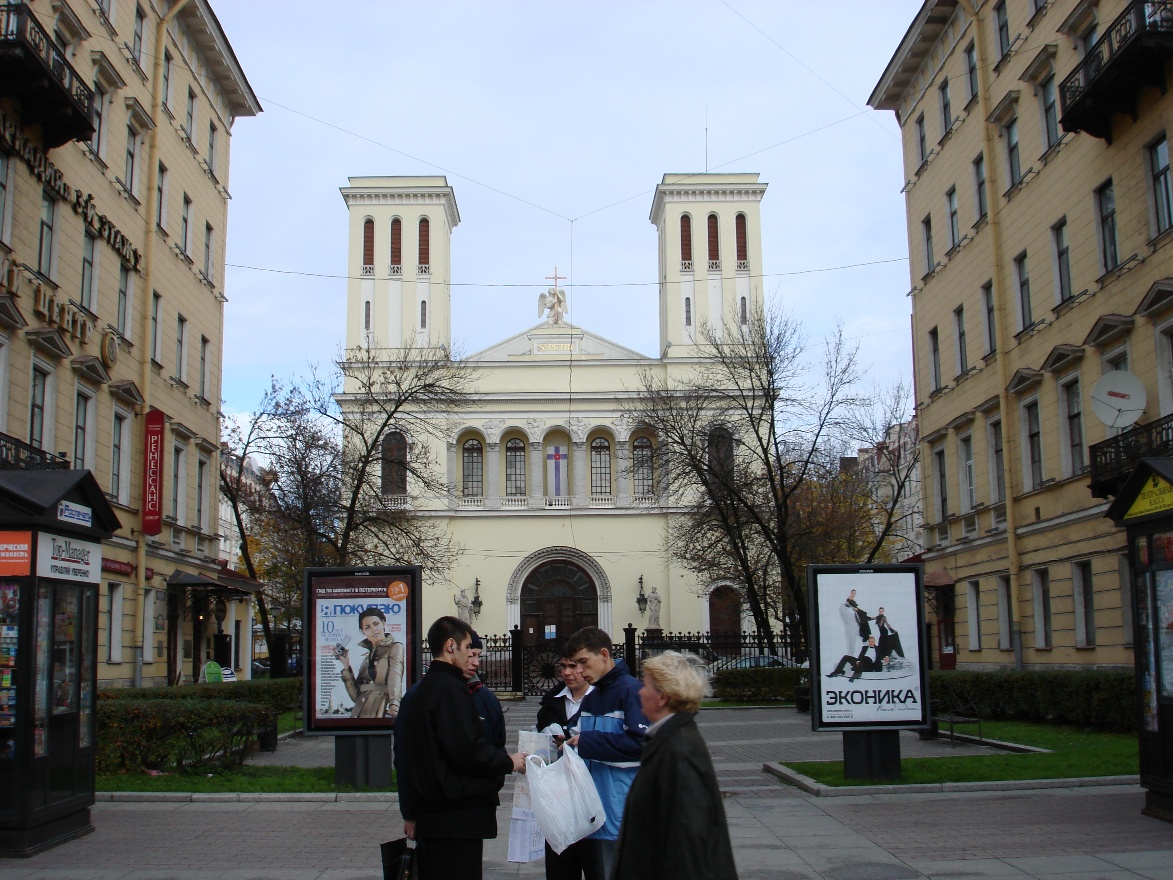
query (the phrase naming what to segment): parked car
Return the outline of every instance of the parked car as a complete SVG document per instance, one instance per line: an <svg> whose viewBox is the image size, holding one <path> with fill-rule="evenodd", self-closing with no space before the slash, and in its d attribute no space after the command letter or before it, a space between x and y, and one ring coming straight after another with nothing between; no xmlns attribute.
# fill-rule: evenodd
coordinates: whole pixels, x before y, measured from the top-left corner
<svg viewBox="0 0 1173 880"><path fill-rule="evenodd" d="M269 661L266 659L253 659L251 666L252 675L254 678L269 674Z"/></svg>
<svg viewBox="0 0 1173 880"><path fill-rule="evenodd" d="M728 669L781 668L797 668L801 665L789 658L766 654L759 654L749 656L720 659L710 664L708 669L710 678L714 677L718 671Z"/></svg>

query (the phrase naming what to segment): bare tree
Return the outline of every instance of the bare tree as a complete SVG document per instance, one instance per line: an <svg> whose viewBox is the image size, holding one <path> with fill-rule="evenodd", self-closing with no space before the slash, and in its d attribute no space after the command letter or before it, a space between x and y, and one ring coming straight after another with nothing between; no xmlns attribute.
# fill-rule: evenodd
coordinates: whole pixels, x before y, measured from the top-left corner
<svg viewBox="0 0 1173 880"><path fill-rule="evenodd" d="M755 623L773 652L776 648L775 621L792 623L793 648L809 643L804 571L808 562L856 561L874 557L877 534L871 497L853 476L846 480L838 467L842 452L869 421L864 412L875 404L856 390L862 374L855 351L837 330L825 343L817 367L808 369L806 341L799 323L789 316L758 311L744 325L723 333L710 327L700 327L698 361L691 371L667 378L648 370L641 375L639 392L628 410L631 418L656 434L659 473L673 502L685 509L669 528L668 549L677 560L706 580L735 579L741 585Z"/></svg>

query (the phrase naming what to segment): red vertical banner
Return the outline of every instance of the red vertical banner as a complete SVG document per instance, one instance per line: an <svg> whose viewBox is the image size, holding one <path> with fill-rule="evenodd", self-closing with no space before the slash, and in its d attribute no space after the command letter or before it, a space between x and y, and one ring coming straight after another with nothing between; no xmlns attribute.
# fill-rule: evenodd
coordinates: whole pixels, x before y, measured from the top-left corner
<svg viewBox="0 0 1173 880"><path fill-rule="evenodd" d="M162 529L162 462L164 415L161 410L153 409L146 414L145 421L144 452L144 471L142 509L142 531L148 535L158 535Z"/></svg>

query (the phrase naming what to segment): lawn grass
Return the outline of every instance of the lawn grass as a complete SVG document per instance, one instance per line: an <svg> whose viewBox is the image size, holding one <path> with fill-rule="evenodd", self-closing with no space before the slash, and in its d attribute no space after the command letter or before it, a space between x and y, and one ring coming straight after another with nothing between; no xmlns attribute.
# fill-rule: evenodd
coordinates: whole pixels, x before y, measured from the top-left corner
<svg viewBox="0 0 1173 880"><path fill-rule="evenodd" d="M290 710L280 713L278 719L278 735L293 731L303 729L303 717L300 710Z"/></svg>
<svg viewBox="0 0 1173 880"><path fill-rule="evenodd" d="M710 699L701 701L701 708L742 708L746 707L755 708L788 708L793 707L794 702L776 701L731 701Z"/></svg>
<svg viewBox="0 0 1173 880"><path fill-rule="evenodd" d="M1049 753L1002 753L990 755L922 758L906 758L901 761L902 777L897 784L905 784L1050 779L1127 775L1136 775L1139 771L1138 747L1136 735L1084 730L1072 727L1021 722L982 722L983 737L1049 749ZM787 763L788 767L821 783L834 786L871 785L869 780L845 780L841 761Z"/></svg>
<svg viewBox="0 0 1173 880"><path fill-rule="evenodd" d="M173 792L226 793L289 793L355 791L352 787L335 785L333 767L308 768L281 766L245 766L211 773L163 774L155 776L144 774L111 774L97 775L96 791ZM362 789L368 791L395 791L391 788Z"/></svg>

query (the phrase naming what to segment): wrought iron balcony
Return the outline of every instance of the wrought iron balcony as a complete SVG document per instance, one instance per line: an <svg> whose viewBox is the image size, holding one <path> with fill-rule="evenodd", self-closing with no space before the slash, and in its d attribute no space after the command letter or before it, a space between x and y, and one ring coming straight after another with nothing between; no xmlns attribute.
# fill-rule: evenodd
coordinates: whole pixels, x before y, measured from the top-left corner
<svg viewBox="0 0 1173 880"><path fill-rule="evenodd" d="M1139 462L1146 458L1173 456L1173 414L1150 423L1133 429L1091 446L1090 487L1093 496L1100 498L1114 496Z"/></svg>
<svg viewBox="0 0 1173 880"><path fill-rule="evenodd" d="M0 469L17 470L35 470L70 469L70 463L67 459L33 446L10 435L0 433Z"/></svg>
<svg viewBox="0 0 1173 880"><path fill-rule="evenodd" d="M1143 84L1165 89L1164 63L1173 56L1173 0L1134 0L1111 24L1072 73L1063 80L1060 89L1062 115L1061 124L1065 131L1076 132L1080 131L1111 141L1111 115L1120 112L1135 116L1137 91Z"/></svg>
<svg viewBox="0 0 1173 880"><path fill-rule="evenodd" d="M93 91L66 59L62 51L24 3L0 3L0 97L14 97L21 101L20 117L23 124L42 125L45 149L58 146L70 140L89 140L94 130L91 115Z"/></svg>

